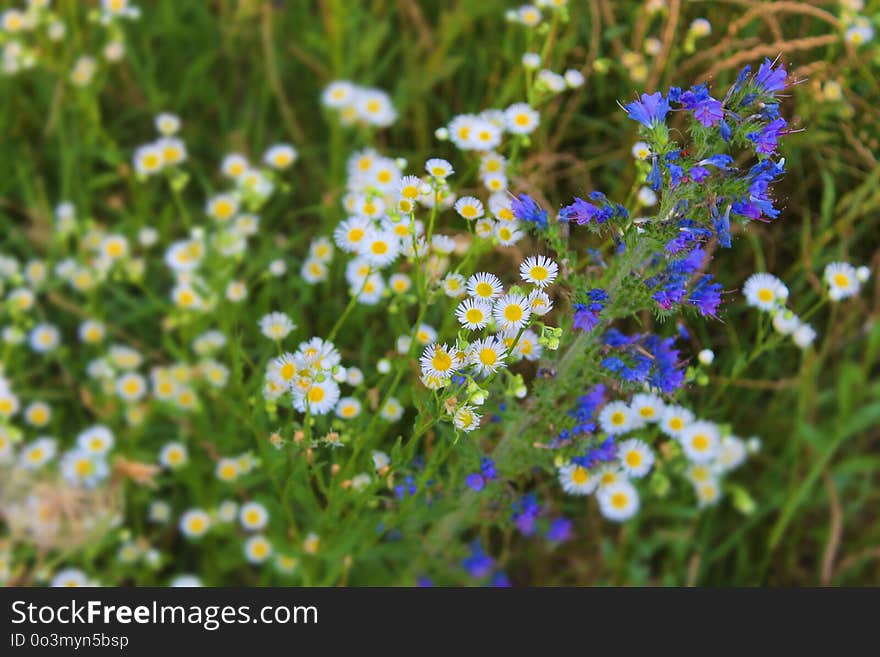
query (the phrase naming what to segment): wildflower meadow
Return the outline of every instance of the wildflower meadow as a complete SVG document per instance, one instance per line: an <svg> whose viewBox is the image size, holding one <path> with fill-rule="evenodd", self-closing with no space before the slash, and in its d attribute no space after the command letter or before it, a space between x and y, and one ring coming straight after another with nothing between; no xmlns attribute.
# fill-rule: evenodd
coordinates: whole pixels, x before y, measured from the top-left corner
<svg viewBox="0 0 880 657"><path fill-rule="evenodd" d="M6 586L299 586L880 585L880 178L879 0L760 1L602 0L480 1L388 0L3 0L0 19L0 580Z"/></svg>

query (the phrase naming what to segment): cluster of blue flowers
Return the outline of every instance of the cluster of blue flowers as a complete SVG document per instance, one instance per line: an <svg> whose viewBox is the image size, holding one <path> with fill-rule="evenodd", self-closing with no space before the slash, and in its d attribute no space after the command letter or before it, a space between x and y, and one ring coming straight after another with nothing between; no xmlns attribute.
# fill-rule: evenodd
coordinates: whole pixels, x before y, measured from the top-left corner
<svg viewBox="0 0 880 657"><path fill-rule="evenodd" d="M493 460L487 456L483 456L481 460L479 472L469 474L466 478L465 482L468 487L478 492L482 490L488 482L498 478L498 474Z"/></svg>
<svg viewBox="0 0 880 657"><path fill-rule="evenodd" d="M675 347L675 337L662 338L654 334L635 334L628 336L616 329L611 328L603 335L603 344L612 352L601 361L600 366L617 376L621 380L628 383L647 383L668 394L677 390L684 382L685 375L679 352Z"/></svg>
<svg viewBox="0 0 880 657"><path fill-rule="evenodd" d="M511 504L513 512L511 518L519 532L525 537L534 536L538 531L537 520L545 511L534 494L527 494ZM543 536L550 542L562 542L570 539L573 523L568 519L562 516L549 521Z"/></svg>
<svg viewBox="0 0 880 657"><path fill-rule="evenodd" d="M599 315L604 308L609 298L607 292L600 288L594 288L588 291L587 296L588 303L579 303L574 305L574 319L573 328L583 331L589 331L596 327L600 320Z"/></svg>
<svg viewBox="0 0 880 657"><path fill-rule="evenodd" d="M579 225L589 225L598 226L605 223L611 219L627 219L629 215L626 209L621 205L611 202L602 192L594 191L589 194L590 202L578 197L574 199L573 203L559 210L559 221L575 223Z"/></svg>

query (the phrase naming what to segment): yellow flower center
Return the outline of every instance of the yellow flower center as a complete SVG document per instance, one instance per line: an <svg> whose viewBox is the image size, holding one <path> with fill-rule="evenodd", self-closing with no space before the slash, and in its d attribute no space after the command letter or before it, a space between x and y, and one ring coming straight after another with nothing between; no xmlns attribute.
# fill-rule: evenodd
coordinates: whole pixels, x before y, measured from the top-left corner
<svg viewBox="0 0 880 657"><path fill-rule="evenodd" d="M475 290L478 297L488 298L492 296L494 292L493 286L486 282L481 282L476 285Z"/></svg>
<svg viewBox="0 0 880 657"><path fill-rule="evenodd" d="M836 286L843 288L849 286L849 278L846 274L842 273L838 273L833 276L833 281Z"/></svg>
<svg viewBox="0 0 880 657"><path fill-rule="evenodd" d="M577 466L571 473L571 478L574 483L578 485L581 485L587 482L589 478L589 473L585 468L581 466Z"/></svg>
<svg viewBox="0 0 880 657"><path fill-rule="evenodd" d="M696 434L692 439L691 443L694 449L698 451L704 451L708 448L709 444L709 439L706 435L702 434Z"/></svg>
<svg viewBox="0 0 880 657"><path fill-rule="evenodd" d="M758 291L758 299L763 302L770 302L774 299L774 295L771 289L763 288Z"/></svg>
<svg viewBox="0 0 880 657"><path fill-rule="evenodd" d="M620 411L617 411L611 414L611 423L616 426L620 426L624 424L626 417L624 413Z"/></svg>
<svg viewBox="0 0 880 657"><path fill-rule="evenodd" d="M309 402L313 403L317 403L321 401L325 398L326 394L322 387L316 386L310 389L307 395Z"/></svg>
<svg viewBox="0 0 880 657"><path fill-rule="evenodd" d="M442 350L436 350L432 358L432 365L435 370L439 372L445 372L452 366L452 360L449 354Z"/></svg>
<svg viewBox="0 0 880 657"><path fill-rule="evenodd" d="M480 309L476 308L472 308L467 311L465 316L466 320L470 323L475 324L481 322L483 319L483 313Z"/></svg>
<svg viewBox="0 0 880 657"><path fill-rule="evenodd" d="M485 348L480 351L480 361L485 365L490 365L494 364L497 360L497 354L494 349Z"/></svg>
<svg viewBox="0 0 880 657"><path fill-rule="evenodd" d="M641 465L642 461L642 457L641 453L635 450L627 452L626 458L626 462L630 467L635 468Z"/></svg>
<svg viewBox="0 0 880 657"><path fill-rule="evenodd" d="M684 422L681 418L677 417L672 417L669 423L670 428L675 431L679 431L684 427Z"/></svg>
<svg viewBox="0 0 880 657"><path fill-rule="evenodd" d="M548 270L542 266L536 266L531 268L530 273L531 278L538 281L542 281L547 279L549 275Z"/></svg>
<svg viewBox="0 0 880 657"><path fill-rule="evenodd" d="M623 509L627 506L628 498L626 494L621 492L617 492L612 495L611 500L611 505L616 509Z"/></svg>
<svg viewBox="0 0 880 657"><path fill-rule="evenodd" d="M523 315L523 311L521 307L515 304L511 304L506 307L504 311L504 316L507 321L512 322L516 322L520 321Z"/></svg>
<svg viewBox="0 0 880 657"><path fill-rule="evenodd" d="M649 406L643 406L639 411L640 416L643 418L650 418L654 417L655 413L654 408Z"/></svg>

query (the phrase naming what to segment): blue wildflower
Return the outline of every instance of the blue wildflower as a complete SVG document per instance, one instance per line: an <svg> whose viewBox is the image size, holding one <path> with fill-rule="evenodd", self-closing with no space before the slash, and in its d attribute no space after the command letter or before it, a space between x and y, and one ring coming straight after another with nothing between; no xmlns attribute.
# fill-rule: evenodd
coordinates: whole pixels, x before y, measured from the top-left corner
<svg viewBox="0 0 880 657"><path fill-rule="evenodd" d="M784 118L780 117L775 119L763 127L760 131L750 133L746 136L756 143L756 152L767 155L774 153L777 147L779 137L787 133L782 130L787 126L787 122Z"/></svg>
<svg viewBox="0 0 880 657"><path fill-rule="evenodd" d="M565 542L571 538L573 524L572 521L564 517L560 517L552 521L545 535L547 540L555 542Z"/></svg>
<svg viewBox="0 0 880 657"><path fill-rule="evenodd" d="M721 102L709 95L708 87L705 83L696 86L681 95L680 101L687 109L691 110L699 123L705 127L711 127L722 121L724 114L723 106Z"/></svg>
<svg viewBox="0 0 880 657"><path fill-rule="evenodd" d="M525 536L531 536L535 531L535 521L542 510L534 494L527 494L512 504L513 513L510 518L515 524L520 533Z"/></svg>
<svg viewBox="0 0 880 657"><path fill-rule="evenodd" d="M461 563L462 567L475 579L481 579L488 576L491 572L494 565L494 560L484 552L478 539L471 544L471 552Z"/></svg>
<svg viewBox="0 0 880 657"><path fill-rule="evenodd" d="M771 62L770 58L765 58L765 60L761 65L755 77L755 82L760 92L771 94L782 90L786 87L787 71L780 65L778 69L774 69L775 62Z"/></svg>
<svg viewBox="0 0 880 657"><path fill-rule="evenodd" d="M527 194L523 193L513 200L511 208L515 217L519 220L537 225L541 229L546 229L548 225L548 212L542 208Z"/></svg>
<svg viewBox="0 0 880 657"><path fill-rule="evenodd" d="M657 124L663 123L670 108L669 103L659 91L652 94L642 94L641 99L627 104L624 108L627 112L629 118L637 121L650 129Z"/></svg>

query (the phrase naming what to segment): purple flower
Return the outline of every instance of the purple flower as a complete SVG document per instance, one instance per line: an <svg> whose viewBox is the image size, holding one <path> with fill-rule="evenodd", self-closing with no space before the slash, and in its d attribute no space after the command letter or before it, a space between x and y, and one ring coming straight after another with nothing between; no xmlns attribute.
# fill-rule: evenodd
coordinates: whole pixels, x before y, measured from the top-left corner
<svg viewBox="0 0 880 657"><path fill-rule="evenodd" d="M641 99L627 104L624 108L627 112L629 118L637 121L650 129L656 124L663 123L670 108L669 103L659 91L652 94L642 94Z"/></svg>
<svg viewBox="0 0 880 657"><path fill-rule="evenodd" d="M770 122L759 131L747 134L748 138L756 143L756 152L767 155L774 154L778 144L778 139L781 135L788 134L782 130L787 126L787 122L784 118L780 117Z"/></svg>
<svg viewBox="0 0 880 657"><path fill-rule="evenodd" d="M478 539L471 544L471 552L461 563L462 567L475 579L482 579L490 574L494 565L494 561L490 556L486 555L481 546Z"/></svg>
<svg viewBox="0 0 880 657"><path fill-rule="evenodd" d="M477 492L481 491L484 487L486 482L484 478L481 474L477 473L472 473L467 476L465 481L466 485L472 489Z"/></svg>
<svg viewBox="0 0 880 657"><path fill-rule="evenodd" d="M783 90L786 86L787 72L781 65L776 69L773 68L775 62L771 62L768 57L761 65L758 72L755 77L755 82L759 91L770 94L774 92Z"/></svg>
<svg viewBox="0 0 880 657"><path fill-rule="evenodd" d="M513 513L511 517L521 534L527 537L535 533L535 521L540 513L541 509L534 494L527 494L512 504Z"/></svg>
<svg viewBox="0 0 880 657"><path fill-rule="evenodd" d="M552 521L545 535L547 540L555 542L565 542L571 538L573 522L563 516Z"/></svg>
<svg viewBox="0 0 880 657"><path fill-rule="evenodd" d="M696 284L687 299L687 303L696 306L703 316L715 317L719 306L721 302L721 294L722 288L721 284L715 283L711 283L712 278L711 275L704 275Z"/></svg>
<svg viewBox="0 0 880 657"><path fill-rule="evenodd" d="M724 112L722 103L709 95L707 84L702 84L694 87L681 95L681 102L687 109L691 110L699 123L705 127L711 127L721 122L724 116Z"/></svg>
<svg viewBox="0 0 880 657"><path fill-rule="evenodd" d="M527 194L523 193L513 200L511 208L515 217L522 221L535 224L541 229L546 229L548 225L548 212L542 208Z"/></svg>

